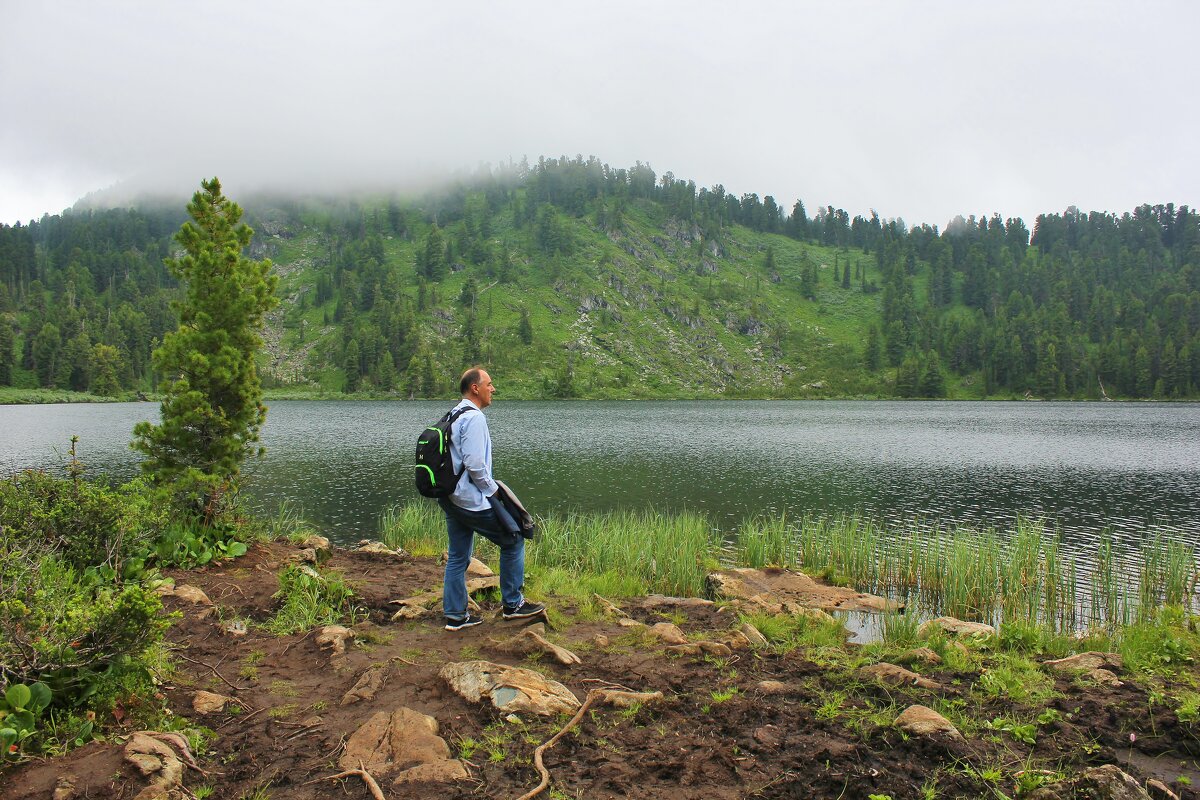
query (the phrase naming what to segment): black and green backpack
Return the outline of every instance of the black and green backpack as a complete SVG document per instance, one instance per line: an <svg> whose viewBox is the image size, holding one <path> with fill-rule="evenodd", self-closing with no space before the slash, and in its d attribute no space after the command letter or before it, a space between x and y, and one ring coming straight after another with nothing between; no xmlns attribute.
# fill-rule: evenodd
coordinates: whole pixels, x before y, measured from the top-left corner
<svg viewBox="0 0 1200 800"><path fill-rule="evenodd" d="M447 497L454 492L462 473L454 471L450 449L451 426L464 412L475 409L469 406L448 411L436 424L425 429L418 438L416 449L415 478L416 488L421 495L433 498Z"/></svg>

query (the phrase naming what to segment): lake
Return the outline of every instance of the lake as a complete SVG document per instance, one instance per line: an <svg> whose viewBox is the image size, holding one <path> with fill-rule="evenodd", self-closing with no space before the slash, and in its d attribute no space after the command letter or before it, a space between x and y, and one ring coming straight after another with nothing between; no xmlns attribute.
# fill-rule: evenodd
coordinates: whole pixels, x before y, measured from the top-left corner
<svg viewBox="0 0 1200 800"><path fill-rule="evenodd" d="M643 507L703 510L722 530L731 531L745 515L763 512L834 514L857 512L880 521L967 523L1004 528L1019 515L1043 516L1062 529L1068 541L1092 542L1107 529L1119 543L1137 544L1151 531L1200 542L1200 404L1108 403L819 401L507 402L500 398L487 412L495 446L495 470L535 512ZM379 515L390 504L416 499L411 467L416 434L453 402L352 402L284 401L272 403L262 437L268 455L248 465L246 493L252 505L268 512L289 500L323 531L342 543L376 535ZM56 468L65 462L71 434L81 437L77 452L92 476L131 477L137 473L137 455L127 447L134 423L158 417L158 404L127 404L0 406L0 469Z"/></svg>

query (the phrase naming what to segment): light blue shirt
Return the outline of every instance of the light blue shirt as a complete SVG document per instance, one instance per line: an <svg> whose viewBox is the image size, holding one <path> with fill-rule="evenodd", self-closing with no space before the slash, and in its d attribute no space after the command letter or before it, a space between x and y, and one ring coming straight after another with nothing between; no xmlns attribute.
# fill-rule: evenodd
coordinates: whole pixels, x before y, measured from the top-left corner
<svg viewBox="0 0 1200 800"><path fill-rule="evenodd" d="M450 448L453 470L463 471L455 490L448 498L458 507L472 511L482 511L491 508L488 497L497 491L498 486L492 476L492 446L487 419L478 406L465 397L455 408L467 408L471 409L459 416L452 426L450 437Z"/></svg>

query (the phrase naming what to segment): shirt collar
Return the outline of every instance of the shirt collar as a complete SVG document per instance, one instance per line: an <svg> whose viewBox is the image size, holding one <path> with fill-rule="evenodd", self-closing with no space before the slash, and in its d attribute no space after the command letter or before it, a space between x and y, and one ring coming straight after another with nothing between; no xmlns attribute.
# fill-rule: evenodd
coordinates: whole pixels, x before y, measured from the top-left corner
<svg viewBox="0 0 1200 800"><path fill-rule="evenodd" d="M469 398L463 397L459 407L464 403L476 410L481 411L481 409L471 400Z"/></svg>

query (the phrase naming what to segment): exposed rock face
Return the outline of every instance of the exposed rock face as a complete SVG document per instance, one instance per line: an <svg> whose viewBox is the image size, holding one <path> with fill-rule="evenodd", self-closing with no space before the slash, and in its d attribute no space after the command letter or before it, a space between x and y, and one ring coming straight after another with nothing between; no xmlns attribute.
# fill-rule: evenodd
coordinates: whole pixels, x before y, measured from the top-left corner
<svg viewBox="0 0 1200 800"><path fill-rule="evenodd" d="M378 712L352 734L339 760L339 765L344 769L358 769L360 765L376 779L396 775L395 782L456 780L468 777L465 766L459 761L450 758L450 747L438 734L438 723L434 718L406 707L400 707L390 713Z"/></svg>
<svg viewBox="0 0 1200 800"><path fill-rule="evenodd" d="M233 702L232 698L222 695L202 690L196 692L193 697L193 708L197 713L202 714L220 713L228 703Z"/></svg>
<svg viewBox="0 0 1200 800"><path fill-rule="evenodd" d="M1071 779L1037 789L1028 795L1029 800L1068 800L1072 798L1085 797L1097 800L1150 800L1150 794L1132 777L1114 765L1105 765L1088 769Z"/></svg>
<svg viewBox="0 0 1200 800"><path fill-rule="evenodd" d="M710 591L715 595L770 613L797 613L801 610L881 612L902 609L902 604L880 597L854 591L850 589L825 585L802 573L790 570L739 568L710 573L707 579Z"/></svg>
<svg viewBox="0 0 1200 800"><path fill-rule="evenodd" d="M957 636L991 636L996 634L996 630L993 626L982 623L964 621L953 617L941 617L924 622L918 629L918 636L925 637L930 635L936 630L940 630L950 635Z"/></svg>
<svg viewBox="0 0 1200 800"><path fill-rule="evenodd" d="M443 666L439 674L459 695L472 702L479 702L486 698L497 708L505 712L528 712L546 716L561 713L574 713L582 704L566 687L531 670L506 666L485 661L451 662Z"/></svg>
<svg viewBox="0 0 1200 800"><path fill-rule="evenodd" d="M896 727L913 735L920 736L944 736L958 741L962 738L961 734L951 722L935 711L923 705L912 705L899 715L894 722Z"/></svg>
<svg viewBox="0 0 1200 800"><path fill-rule="evenodd" d="M858 674L863 680L874 681L895 686L910 685L930 689L937 689L942 687L939 683L899 666L888 663L880 663L866 666L858 670Z"/></svg>

